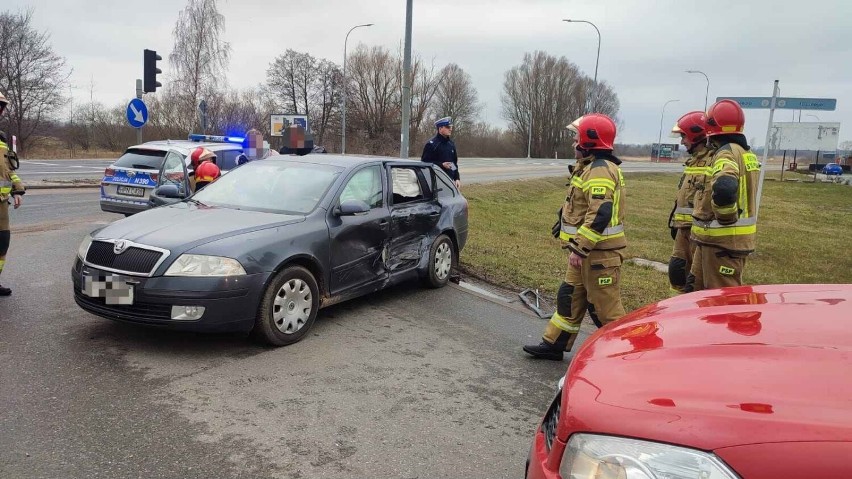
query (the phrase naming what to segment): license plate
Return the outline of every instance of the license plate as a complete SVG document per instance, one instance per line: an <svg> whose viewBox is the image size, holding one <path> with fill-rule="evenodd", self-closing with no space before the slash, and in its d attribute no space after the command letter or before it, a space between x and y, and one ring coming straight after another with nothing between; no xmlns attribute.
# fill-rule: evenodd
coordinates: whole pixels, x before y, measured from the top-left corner
<svg viewBox="0 0 852 479"><path fill-rule="evenodd" d="M122 186L118 186L117 191L118 194L129 196L142 197L144 196L144 189L139 187Z"/></svg>
<svg viewBox="0 0 852 479"><path fill-rule="evenodd" d="M82 293L87 296L95 298L104 298L107 305L132 305L134 300L134 286L119 275L91 276L84 274L83 277Z"/></svg>

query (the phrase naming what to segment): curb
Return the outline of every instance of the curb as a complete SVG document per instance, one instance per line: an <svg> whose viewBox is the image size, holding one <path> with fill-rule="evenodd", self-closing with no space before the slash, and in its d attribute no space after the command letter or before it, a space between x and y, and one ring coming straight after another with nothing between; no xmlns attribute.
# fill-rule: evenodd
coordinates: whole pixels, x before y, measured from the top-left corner
<svg viewBox="0 0 852 479"><path fill-rule="evenodd" d="M36 190L59 189L77 189L98 188L102 185L98 184L37 184L35 185L25 185L27 190Z"/></svg>

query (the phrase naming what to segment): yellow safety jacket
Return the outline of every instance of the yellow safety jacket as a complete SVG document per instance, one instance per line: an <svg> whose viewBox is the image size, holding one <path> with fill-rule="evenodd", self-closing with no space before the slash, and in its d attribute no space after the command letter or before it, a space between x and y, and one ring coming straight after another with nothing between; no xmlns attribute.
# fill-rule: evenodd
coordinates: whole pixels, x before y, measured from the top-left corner
<svg viewBox="0 0 852 479"><path fill-rule="evenodd" d="M572 175L566 199L562 209L560 238L564 247L584 258L593 250L610 250L621 249L627 246L624 230L624 213L625 185L623 175L618 165L622 162L612 155L591 156L578 160L578 166Z"/></svg>
<svg viewBox="0 0 852 479"><path fill-rule="evenodd" d="M684 166L684 170L678 186L675 208L669 226L675 228L691 228L693 221L692 213L695 207L695 198L698 191L703 191L712 175L712 169L709 165L712 158L713 150L709 149L703 145L697 145Z"/></svg>
<svg viewBox="0 0 852 479"><path fill-rule="evenodd" d="M747 253L755 250L756 225L757 219L755 214L756 196L761 165L756 155L733 142L720 147L714 152L710 165L712 169L708 187L696 194L693 216L692 239L699 244L719 247L727 250ZM718 180L725 176L737 179L737 191L735 203L730 204L716 204L713 200L714 188Z"/></svg>
<svg viewBox="0 0 852 479"><path fill-rule="evenodd" d="M16 173L12 169L7 157L8 147L6 143L0 141L0 201L4 202L8 200L11 195L16 194L23 194L25 190L24 186Z"/></svg>

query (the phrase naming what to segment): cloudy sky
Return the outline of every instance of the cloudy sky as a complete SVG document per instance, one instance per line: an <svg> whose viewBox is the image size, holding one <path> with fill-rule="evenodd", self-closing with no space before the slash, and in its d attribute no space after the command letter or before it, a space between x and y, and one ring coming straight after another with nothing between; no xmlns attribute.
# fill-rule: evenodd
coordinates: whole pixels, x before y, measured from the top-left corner
<svg viewBox="0 0 852 479"><path fill-rule="evenodd" d="M837 98L837 111L804 111L801 121L841 121L840 142L852 139L852 2L841 0L806 2L799 0L723 0L696 2L685 0L514 0L414 0L413 52L439 67L456 62L471 75L483 106L482 118L493 125L506 126L501 114L500 94L505 71L521 63L524 53L538 50L568 58L591 76L594 72L597 36L591 25L564 23L563 18L585 19L598 25L602 37L598 78L613 85L621 102L619 141L626 143L654 143L659 133L662 107L668 99L680 100L667 106L663 120L664 135L681 113L704 108L705 77L683 72L690 69L705 71L710 80L710 103L717 96L771 96L774 79L780 80L781 97ZM135 79L142 76L142 49L155 49L166 59L173 43L171 32L185 0L108 1L102 0L4 0L2 10L34 9L36 28L50 32L54 47L73 67L74 101L88 101L93 80L95 99L110 104L127 101L134 95ZM228 83L237 88L263 83L269 62L288 48L342 63L344 38L350 27L362 23L375 23L373 27L357 29L349 36L349 51L358 44L381 45L395 51L404 41L406 0L314 0L287 2L264 0L219 0L220 10L227 18L225 39L231 43L232 53ZM746 134L758 146L764 144L769 110L747 110ZM798 111L778 110L775 121L798 121ZM162 69L168 73L168 62L164 59Z"/></svg>

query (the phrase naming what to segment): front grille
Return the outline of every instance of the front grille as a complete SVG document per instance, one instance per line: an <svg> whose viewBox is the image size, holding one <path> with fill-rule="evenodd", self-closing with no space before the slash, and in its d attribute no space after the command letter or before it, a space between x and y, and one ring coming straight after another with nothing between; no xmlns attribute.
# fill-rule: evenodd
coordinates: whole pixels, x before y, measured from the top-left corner
<svg viewBox="0 0 852 479"><path fill-rule="evenodd" d="M556 436L561 406L561 393L556 395L556 396L543 420L541 427L545 437L547 448L549 451Z"/></svg>
<svg viewBox="0 0 852 479"><path fill-rule="evenodd" d="M113 250L113 243L101 241L93 241L90 246L86 256L86 262L92 265L126 272L146 274L150 274L163 254L159 251L146 249L135 246L130 246L127 250L120 254L116 254Z"/></svg>
<svg viewBox="0 0 852 479"><path fill-rule="evenodd" d="M79 289L75 288L75 298L79 305L89 311L98 314L128 320L171 320L171 305L167 304L149 303L136 301L133 305L107 305L104 298L93 298L82 294Z"/></svg>

